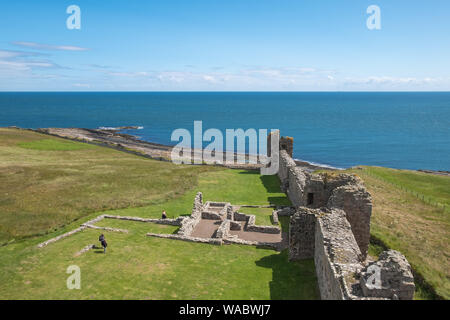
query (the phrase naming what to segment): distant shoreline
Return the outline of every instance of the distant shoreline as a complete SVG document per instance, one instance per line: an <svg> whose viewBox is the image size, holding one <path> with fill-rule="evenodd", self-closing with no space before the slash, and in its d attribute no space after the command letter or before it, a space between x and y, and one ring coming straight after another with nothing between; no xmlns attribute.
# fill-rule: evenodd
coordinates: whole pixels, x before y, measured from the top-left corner
<svg viewBox="0 0 450 320"><path fill-rule="evenodd" d="M75 141L97 144L133 153L153 159L163 161L170 161L170 156L173 146L165 145L143 140L131 134L122 133L123 130L137 130L143 128L138 126L102 127L96 129L80 128L40 128L36 129L26 128L22 128L15 126L11 126L7 128L14 128L24 130L28 130L59 137ZM345 168L339 168L294 158L295 163L299 166L309 171L322 170L345 170ZM450 176L450 171L420 169L411 171L416 171L431 174L445 176ZM233 168L259 169L261 165L248 164L224 165L222 166ZM246 158L251 157L250 155L246 154ZM193 156L198 153L194 151Z"/></svg>

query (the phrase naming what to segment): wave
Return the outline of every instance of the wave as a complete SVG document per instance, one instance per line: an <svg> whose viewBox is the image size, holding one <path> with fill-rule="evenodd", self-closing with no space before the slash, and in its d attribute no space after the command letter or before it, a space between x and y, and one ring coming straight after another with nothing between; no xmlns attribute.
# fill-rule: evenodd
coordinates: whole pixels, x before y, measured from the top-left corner
<svg viewBox="0 0 450 320"><path fill-rule="evenodd" d="M118 131L123 130L141 130L145 128L142 126L129 126L111 127L105 127L103 126L98 128L100 130Z"/></svg>
<svg viewBox="0 0 450 320"><path fill-rule="evenodd" d="M325 168L336 170L345 170L345 168L333 166L332 165L324 164L316 162L309 161L297 158L293 158L294 161L297 161L305 163L310 165L313 166Z"/></svg>

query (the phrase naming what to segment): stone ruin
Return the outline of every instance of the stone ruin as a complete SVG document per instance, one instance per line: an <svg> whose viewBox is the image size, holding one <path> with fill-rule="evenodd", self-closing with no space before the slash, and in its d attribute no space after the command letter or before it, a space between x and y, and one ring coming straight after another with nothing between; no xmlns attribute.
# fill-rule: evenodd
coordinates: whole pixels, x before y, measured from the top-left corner
<svg viewBox="0 0 450 320"><path fill-rule="evenodd" d="M411 268L405 257L399 252L392 250L383 252L377 261L368 261L368 251L370 236L370 221L372 209L372 201L371 196L359 178L350 174L326 173L316 174L297 166L292 157L292 139L280 138L279 169L278 174L283 192L287 194L294 207L273 211L274 221L281 215L290 216L289 239L289 257L291 261L306 259L314 259L321 299L343 299L347 300L368 299L413 299L415 287Z"/></svg>
<svg viewBox="0 0 450 320"><path fill-rule="evenodd" d="M234 206L229 203L223 202L213 202L209 201L204 204L202 193L198 192L195 197L191 214L188 216L181 216L175 219L159 219L103 214L80 225L80 227L45 241L37 245L38 248L42 248L52 243L73 235L86 229L92 229L123 233L128 233L129 231L125 229L114 228L98 226L97 223L104 219L114 219L146 223L152 223L176 226L180 227L176 233L172 234L147 233L146 236L172 239L218 245L227 244L240 244L269 247L277 250L281 250L287 247L287 240L281 230L278 226L263 226L255 224L255 215L250 215L239 212L239 208L244 207L261 207L259 206L248 206L242 205ZM88 251L94 247L93 245L88 245L75 254L78 256Z"/></svg>
<svg viewBox="0 0 450 320"><path fill-rule="evenodd" d="M204 203L202 193L198 192L195 198L191 215L180 219L180 228L176 234L163 234L147 233L147 236L175 239L187 241L213 244L217 245L228 244L242 244L269 247L278 250L283 249L287 247L287 242L278 226L263 226L255 224L255 215L250 215L239 212L239 208L244 206L234 206L226 202L216 202L208 201Z"/></svg>

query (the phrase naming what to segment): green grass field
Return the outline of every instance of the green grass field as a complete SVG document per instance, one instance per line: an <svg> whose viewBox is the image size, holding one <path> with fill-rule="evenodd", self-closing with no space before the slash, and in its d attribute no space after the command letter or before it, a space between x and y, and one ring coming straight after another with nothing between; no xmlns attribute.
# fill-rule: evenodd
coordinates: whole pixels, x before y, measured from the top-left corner
<svg viewBox="0 0 450 320"><path fill-rule="evenodd" d="M146 232L175 233L175 227L107 219L100 221L97 225L129 229L129 234L104 232L109 244L107 254L100 254L101 250L91 250L81 255L76 255L84 246L97 243L99 231L88 229L40 249L36 247L38 243L78 227L81 223L104 213L145 217L160 217L161 211L166 210L170 218L190 214L194 197L197 191L202 191L205 200L228 201L234 204L264 205L271 204L289 204L288 198L279 189L279 180L275 177L262 177L256 172L205 166L177 166L170 163L151 160L106 148L68 141L31 132L11 129L0 129L0 236L5 245L0 248L0 299L315 299L319 298L313 261L287 262L287 253L247 246L232 245L218 246L147 237ZM69 290L66 286L66 268L77 264L81 270L81 290ZM249 210L256 215L256 223L269 224L271 210Z"/></svg>
<svg viewBox="0 0 450 320"><path fill-rule="evenodd" d="M280 253L272 250L238 245L218 246L147 237L146 232L175 233L176 227L109 219L101 220L97 225L130 230L128 234L104 232L109 244L107 255L101 254L101 250L91 250L81 255L76 255L84 246L97 243L99 231L88 229L41 249L35 248L38 243L76 228L82 223L103 213L156 218L165 210L170 218L190 214L195 193L202 190L205 200L225 201L240 205L290 204L279 188L279 181L275 176L261 177L257 172L206 166L177 166L170 163L151 160L111 149L56 138L28 131L0 128L0 243L7 244L0 247L0 299L293 299L318 299L318 293L313 261L287 262L287 251ZM374 167L347 170L363 179L373 198L371 233L374 240L380 240L388 247L401 251L406 256L418 275L415 299L432 299L434 292L446 299L450 298L449 247L450 220L448 209L450 194L450 178L411 171ZM67 267L74 264L82 269L82 290L66 289ZM271 225L271 208L241 208L242 212L256 215L256 224ZM370 254L375 256L383 249L374 241L370 248ZM279 220L284 231L288 229L288 221L284 218Z"/></svg>

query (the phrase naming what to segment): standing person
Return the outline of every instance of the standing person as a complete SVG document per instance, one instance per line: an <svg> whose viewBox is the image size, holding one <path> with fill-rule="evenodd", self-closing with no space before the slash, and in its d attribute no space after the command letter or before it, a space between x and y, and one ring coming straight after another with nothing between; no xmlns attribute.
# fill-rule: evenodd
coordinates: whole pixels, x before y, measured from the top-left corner
<svg viewBox="0 0 450 320"><path fill-rule="evenodd" d="M166 214L165 210L163 210L162 215L162 219L166 219L167 218L167 214Z"/></svg>
<svg viewBox="0 0 450 320"><path fill-rule="evenodd" d="M106 251L107 243L103 234L101 234L99 238L99 242L100 241L102 246L104 250L104 253L106 253Z"/></svg>

